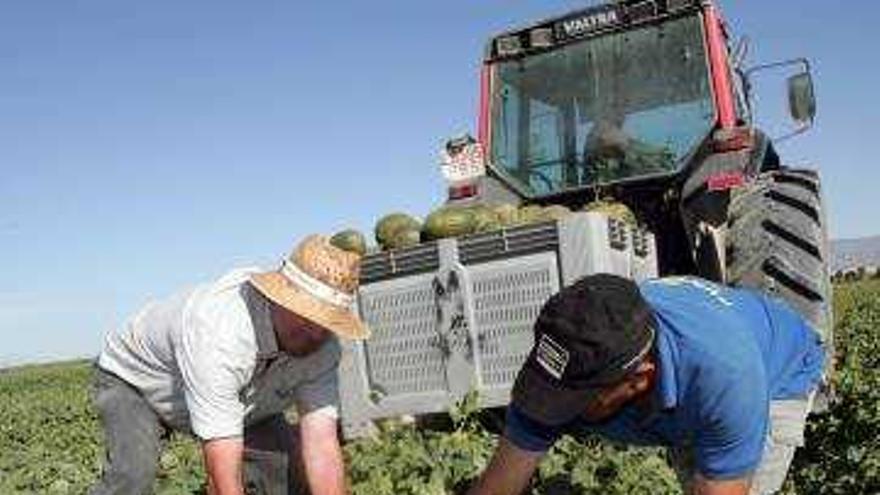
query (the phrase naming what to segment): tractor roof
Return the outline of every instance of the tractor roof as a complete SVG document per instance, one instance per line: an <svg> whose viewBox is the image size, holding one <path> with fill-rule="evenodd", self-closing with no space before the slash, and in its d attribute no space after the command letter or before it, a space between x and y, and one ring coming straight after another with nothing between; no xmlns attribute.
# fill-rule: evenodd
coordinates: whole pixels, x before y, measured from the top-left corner
<svg viewBox="0 0 880 495"><path fill-rule="evenodd" d="M695 11L700 8L701 0L621 0L572 12L501 33L490 39L485 54L486 61L518 57L547 50L581 39L609 32L629 29L639 25L656 22Z"/></svg>

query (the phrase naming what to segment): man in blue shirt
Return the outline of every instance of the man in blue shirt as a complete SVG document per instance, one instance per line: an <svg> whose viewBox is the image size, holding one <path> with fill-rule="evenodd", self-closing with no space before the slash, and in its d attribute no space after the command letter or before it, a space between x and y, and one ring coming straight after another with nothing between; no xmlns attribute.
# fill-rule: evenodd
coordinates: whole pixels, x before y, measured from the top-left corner
<svg viewBox="0 0 880 495"><path fill-rule="evenodd" d="M563 433L593 432L624 443L668 446L685 492L701 495L737 495L773 493L780 489L796 447L803 444L803 431L812 396L823 374L824 354L819 335L797 314L781 302L751 290L734 289L692 277L660 278L640 285L614 275L595 275L584 278L553 296L543 307L535 325L535 344L515 382L504 434L490 464L470 493L474 495L515 495L523 491L542 456Z"/></svg>

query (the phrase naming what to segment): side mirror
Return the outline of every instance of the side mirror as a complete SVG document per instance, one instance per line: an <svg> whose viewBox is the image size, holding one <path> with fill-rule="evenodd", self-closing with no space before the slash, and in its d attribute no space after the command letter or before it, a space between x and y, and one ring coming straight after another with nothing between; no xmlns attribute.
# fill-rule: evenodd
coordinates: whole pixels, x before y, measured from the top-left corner
<svg viewBox="0 0 880 495"><path fill-rule="evenodd" d="M773 82L772 89L775 97L778 93L779 100L786 98L783 92L787 89L788 109L789 117L795 122L793 130L774 129L782 132L767 132L773 136L773 141L777 143L788 139L804 132L813 125L817 110L814 89L809 62L803 58L761 65L751 68L744 72L745 85L750 109L755 111L756 91L755 76L759 74ZM765 123L771 126L775 123L787 121L784 114L784 105L778 105L779 114L770 114L777 118L763 119ZM764 105L761 110L765 111L768 107ZM761 84L766 90L768 86ZM760 93L767 93L763 89ZM765 127L765 132L769 129Z"/></svg>
<svg viewBox="0 0 880 495"><path fill-rule="evenodd" d="M792 117L799 125L808 125L812 123L815 117L816 111L816 103L811 76L809 72L804 72L792 76L788 78L788 90L789 110Z"/></svg>

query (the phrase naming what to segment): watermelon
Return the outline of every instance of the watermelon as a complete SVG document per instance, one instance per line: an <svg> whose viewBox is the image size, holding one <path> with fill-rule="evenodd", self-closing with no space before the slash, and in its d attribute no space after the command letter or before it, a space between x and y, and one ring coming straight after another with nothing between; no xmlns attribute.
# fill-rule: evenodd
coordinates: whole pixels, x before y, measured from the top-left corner
<svg viewBox="0 0 880 495"><path fill-rule="evenodd" d="M523 225L535 223L543 221L543 208L539 205L529 205L520 208L518 212L518 224Z"/></svg>
<svg viewBox="0 0 880 495"><path fill-rule="evenodd" d="M634 224L638 223L636 217L632 210L624 203L608 200L598 200L587 204L583 207L583 211L604 213L610 217L617 219L626 223Z"/></svg>
<svg viewBox="0 0 880 495"><path fill-rule="evenodd" d="M382 217L377 223L374 230L375 237L378 244L384 249L389 248L395 235L400 231L414 230L418 231L421 227L420 222L408 214L396 212Z"/></svg>
<svg viewBox="0 0 880 495"><path fill-rule="evenodd" d="M566 207L562 205L550 205L543 208L541 212L540 217L544 220L557 220L565 218L572 214L571 210Z"/></svg>
<svg viewBox="0 0 880 495"><path fill-rule="evenodd" d="M492 207L492 208L498 220L500 225L504 227L513 226L518 223L518 210L516 206L508 203L496 205Z"/></svg>
<svg viewBox="0 0 880 495"><path fill-rule="evenodd" d="M421 236L419 229L403 229L396 232L387 245L387 249L396 249L419 245Z"/></svg>
<svg viewBox="0 0 880 495"><path fill-rule="evenodd" d="M430 213L427 218L422 229L423 237L427 240L432 240L449 237L456 237L472 233L475 227L475 220L473 208L458 206L444 206Z"/></svg>
<svg viewBox="0 0 880 495"><path fill-rule="evenodd" d="M487 206L479 205L470 207L473 217L473 226L471 233L494 231L500 229L502 226L498 216L493 209Z"/></svg>
<svg viewBox="0 0 880 495"><path fill-rule="evenodd" d="M345 229L333 235L330 239L331 244L341 249L356 253L362 256L365 254L367 249L365 236L357 230L353 229Z"/></svg>

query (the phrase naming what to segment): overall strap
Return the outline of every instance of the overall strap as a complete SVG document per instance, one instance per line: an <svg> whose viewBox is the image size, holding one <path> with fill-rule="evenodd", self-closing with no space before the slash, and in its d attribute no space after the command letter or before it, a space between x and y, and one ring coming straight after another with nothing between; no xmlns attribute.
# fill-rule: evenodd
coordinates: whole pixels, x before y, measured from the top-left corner
<svg viewBox="0 0 880 495"><path fill-rule="evenodd" d="M253 402L254 393L258 388L270 366L282 353L279 349L277 340L272 323L269 303L250 283L246 283L241 286L240 291L249 313L254 331L257 347L256 361L254 371L250 381L240 392L240 398L243 404L248 405Z"/></svg>

